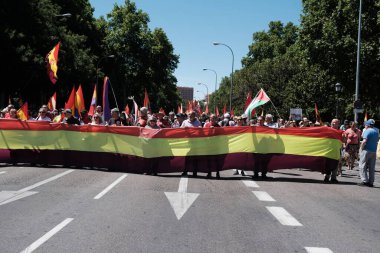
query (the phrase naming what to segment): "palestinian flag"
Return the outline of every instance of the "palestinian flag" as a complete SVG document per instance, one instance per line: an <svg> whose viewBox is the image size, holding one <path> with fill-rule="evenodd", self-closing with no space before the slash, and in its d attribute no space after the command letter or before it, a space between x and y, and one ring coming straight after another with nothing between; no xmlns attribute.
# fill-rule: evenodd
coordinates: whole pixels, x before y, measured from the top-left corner
<svg viewBox="0 0 380 253"><path fill-rule="evenodd" d="M256 96L251 102L246 109L244 113L249 117L247 118L251 118L252 112L254 109L260 106L265 104L270 101L270 99L263 89L261 89Z"/></svg>

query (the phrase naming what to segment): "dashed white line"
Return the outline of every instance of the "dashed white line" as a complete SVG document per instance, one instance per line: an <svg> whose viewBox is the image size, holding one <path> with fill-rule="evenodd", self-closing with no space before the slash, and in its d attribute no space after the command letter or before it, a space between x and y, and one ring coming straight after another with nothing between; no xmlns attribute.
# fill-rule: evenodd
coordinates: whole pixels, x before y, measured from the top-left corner
<svg viewBox="0 0 380 253"><path fill-rule="evenodd" d="M271 197L267 192L263 191L252 191L255 195L260 201L273 201L271 202L277 201Z"/></svg>
<svg viewBox="0 0 380 253"><path fill-rule="evenodd" d="M311 247L305 247L306 252L309 253L333 253L333 251L332 251L328 248Z"/></svg>
<svg viewBox="0 0 380 253"><path fill-rule="evenodd" d="M244 180L242 181L247 187L254 188L259 188L259 186L255 181L249 180Z"/></svg>
<svg viewBox="0 0 380 253"><path fill-rule="evenodd" d="M67 218L44 235L21 252L22 253L31 253L48 240L54 235L57 233L67 225L74 219L72 218Z"/></svg>
<svg viewBox="0 0 380 253"><path fill-rule="evenodd" d="M268 211L283 225L290 226L301 226L303 225L299 222L282 207L267 206Z"/></svg>
<svg viewBox="0 0 380 253"><path fill-rule="evenodd" d="M0 174L3 174L7 172L8 171L0 171Z"/></svg>
<svg viewBox="0 0 380 253"><path fill-rule="evenodd" d="M28 191L38 187L42 185L50 182L68 174L74 171L75 170L71 169L52 177L37 183L30 186L24 188L18 191L20 193Z"/></svg>
<svg viewBox="0 0 380 253"><path fill-rule="evenodd" d="M95 199L99 199L103 196L114 187L119 183L126 177L127 177L127 174L125 174L121 176L110 185L97 195L93 198Z"/></svg>

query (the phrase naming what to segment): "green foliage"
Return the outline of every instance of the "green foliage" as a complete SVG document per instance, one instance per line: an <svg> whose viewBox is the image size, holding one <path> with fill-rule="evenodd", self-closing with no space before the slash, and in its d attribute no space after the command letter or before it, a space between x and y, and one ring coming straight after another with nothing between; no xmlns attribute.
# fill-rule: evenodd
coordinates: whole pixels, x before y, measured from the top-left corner
<svg viewBox="0 0 380 253"><path fill-rule="evenodd" d="M234 73L233 101L235 112L242 113L246 98L249 91L255 95L260 88L264 89L273 101L282 117L287 118L289 114L289 108L303 108L304 114L314 120L314 106L316 102L323 120L330 120L335 114L335 106L337 102L341 108L340 119L346 118L353 119L353 97L355 90L358 14L359 1L341 0L336 1L322 0L303 0L304 8L299 28L290 23L284 25L278 21L270 22L268 31L255 32L247 56L242 59L243 68ZM361 62L360 60L360 97L370 117L380 117L380 87L378 83L380 72L380 1L363 1ZM223 79L219 90L211 96L211 102L221 104L227 103L229 96L229 83L230 79L227 77ZM341 94L336 94L335 85L339 81L344 88ZM272 106L265 106L265 111L276 114Z"/></svg>
<svg viewBox="0 0 380 253"><path fill-rule="evenodd" d="M8 95L14 96L21 96L31 104L40 105L47 102L54 91L58 91L58 106L63 106L73 86L82 84L85 100L89 103L98 72L99 81L104 74L109 75L117 98L118 104L124 108L128 96L134 96L140 106L142 104L145 87L149 92L152 107L156 110L160 107L170 110L176 107L180 100L176 90L176 79L173 74L179 60L168 38L162 29L156 29L152 31L148 28L149 16L141 10L137 9L135 4L128 0L121 6L115 5L113 10L104 18L94 19L93 10L88 0L67 1L63 0L25 0L17 1L5 0L0 2L0 29L3 31L0 36L1 47L0 56L3 60L0 69L2 76L12 78L12 85L7 85L0 91L0 103L4 105L7 101ZM58 83L53 86L50 82L46 73L45 55L59 42L61 41L58 66ZM62 17L56 16L65 13L72 13L71 17ZM116 55L114 59L105 57L111 54ZM114 106L113 99L110 99L111 105ZM99 86L98 92L102 91Z"/></svg>

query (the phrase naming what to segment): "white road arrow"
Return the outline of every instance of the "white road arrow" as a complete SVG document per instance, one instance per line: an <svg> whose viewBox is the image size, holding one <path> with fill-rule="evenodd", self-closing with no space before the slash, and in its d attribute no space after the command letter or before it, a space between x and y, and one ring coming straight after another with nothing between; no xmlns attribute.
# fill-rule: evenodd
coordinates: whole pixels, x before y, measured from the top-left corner
<svg viewBox="0 0 380 253"><path fill-rule="evenodd" d="M178 220L180 220L190 207L200 194L196 193L187 193L187 189L188 179L187 177L181 177L180 181L179 186L178 192L165 192L165 194L169 201L173 209Z"/></svg>
<svg viewBox="0 0 380 253"><path fill-rule="evenodd" d="M64 172L52 177L32 185L24 188L18 191L1 191L0 194L0 206L9 203L38 193L38 192L33 191L29 191L31 190L38 187L42 185L50 182L68 174L74 171L75 170L68 170Z"/></svg>

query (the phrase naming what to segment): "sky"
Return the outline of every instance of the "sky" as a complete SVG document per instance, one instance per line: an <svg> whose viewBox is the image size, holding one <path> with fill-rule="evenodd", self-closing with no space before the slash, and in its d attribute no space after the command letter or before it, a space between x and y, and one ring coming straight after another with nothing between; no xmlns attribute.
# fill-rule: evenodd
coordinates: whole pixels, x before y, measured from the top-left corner
<svg viewBox="0 0 380 253"><path fill-rule="evenodd" d="M178 86L194 87L194 97L198 99L203 98L207 92L206 86L197 83L207 84L209 94L215 90L215 73L211 71L203 71L204 68L211 69L217 73L217 86L223 77L231 75L232 65L232 55L230 50L222 45L214 46L212 42L220 42L229 46L233 51L235 57L234 70L241 69L241 59L248 54L248 46L253 43L252 36L254 32L267 30L269 22L279 20L285 23L290 22L299 25L302 8L302 0L181 0L135 0L136 6L148 14L150 18L149 29L159 28L163 29L174 47L176 54L180 56L178 67L175 72ZM90 0L95 17L104 16L112 10L114 4L123 5L125 0Z"/></svg>

